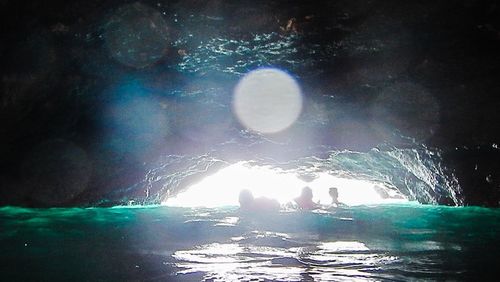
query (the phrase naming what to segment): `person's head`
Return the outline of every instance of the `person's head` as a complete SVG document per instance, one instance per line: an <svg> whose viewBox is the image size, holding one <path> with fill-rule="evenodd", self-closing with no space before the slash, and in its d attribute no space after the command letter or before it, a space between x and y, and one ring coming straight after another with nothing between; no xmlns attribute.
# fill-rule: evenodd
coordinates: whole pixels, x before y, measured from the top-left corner
<svg viewBox="0 0 500 282"><path fill-rule="evenodd" d="M249 190L245 189L241 191L239 195L239 202L241 207L247 207L251 205L253 203L254 199L253 195Z"/></svg>
<svg viewBox="0 0 500 282"><path fill-rule="evenodd" d="M338 202L338 189L336 187L333 187L329 188L329 193L332 198L333 202Z"/></svg>
<svg viewBox="0 0 500 282"><path fill-rule="evenodd" d="M301 192L301 196L299 196L303 199L312 199L313 197L312 189L309 187L307 186L303 188Z"/></svg>

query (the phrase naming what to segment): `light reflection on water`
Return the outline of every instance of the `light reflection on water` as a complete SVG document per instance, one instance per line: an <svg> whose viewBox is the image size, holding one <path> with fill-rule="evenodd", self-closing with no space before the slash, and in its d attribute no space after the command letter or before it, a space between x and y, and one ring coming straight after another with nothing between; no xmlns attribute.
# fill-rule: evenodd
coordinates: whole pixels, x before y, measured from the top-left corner
<svg viewBox="0 0 500 282"><path fill-rule="evenodd" d="M221 214L214 218L213 228L228 228L233 231L232 236L222 237L179 249L172 254L175 275L179 278L189 280L194 276L204 281L374 281L387 280L404 281L409 277L427 279L431 277L451 277L460 280L461 275L465 275L463 252L471 251L463 246L466 235L451 231L458 225L444 220L426 215L430 211L415 205L404 208L396 206L340 209L335 211L307 213L285 212L273 215ZM447 213L454 214L452 209L435 208L436 214Z"/></svg>
<svg viewBox="0 0 500 282"><path fill-rule="evenodd" d="M359 206L319 212L287 211L269 214L254 214L242 213L233 208L201 209L160 207L69 209L36 209L6 208L0 209L0 229L8 232L0 232L0 267L4 281L72 281L74 272L88 281L319 281L373 281L388 280L395 281L424 280L483 281L492 274L497 274L500 225L500 211L491 209L439 207L413 204L399 205ZM23 265L23 271L18 270L18 265ZM65 273L59 269L69 269Z"/></svg>
<svg viewBox="0 0 500 282"><path fill-rule="evenodd" d="M204 279L216 281L257 280L264 279L290 281L302 281L308 277L320 281L333 279L337 277L365 278L369 280L377 278L375 271L382 265L386 265L399 259L395 256L389 256L382 253L372 252L364 243L356 241L340 241L311 243L304 246L289 248L271 246L255 245L255 239L265 237L279 237L284 241L290 240L288 235L269 232L256 232L245 238L238 238L238 241L248 241L235 243L215 243L198 246L194 248L175 252L173 256L177 261L175 265L179 268L178 274L186 274L198 272L205 273Z"/></svg>

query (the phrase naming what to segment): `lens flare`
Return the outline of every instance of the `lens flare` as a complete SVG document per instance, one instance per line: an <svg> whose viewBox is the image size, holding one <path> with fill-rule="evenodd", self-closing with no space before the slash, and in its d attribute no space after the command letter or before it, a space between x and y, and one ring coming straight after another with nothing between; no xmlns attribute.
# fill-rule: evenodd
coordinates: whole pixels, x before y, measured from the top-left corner
<svg viewBox="0 0 500 282"><path fill-rule="evenodd" d="M301 113L302 105L302 99L300 87L294 79L288 74L280 70L272 68L261 68L253 71L245 75L239 82L236 87L234 92L233 109L239 120L244 126L254 131L262 133L275 133L284 130L294 123Z"/></svg>
<svg viewBox="0 0 500 282"><path fill-rule="evenodd" d="M124 65L137 68L143 68L151 65L159 61L165 55L169 41L168 26L161 13L146 5L137 2L120 7L110 18L105 26L105 30L104 37L107 48L113 58Z"/></svg>
<svg viewBox="0 0 500 282"><path fill-rule="evenodd" d="M101 122L106 134L102 142L104 150L110 150L114 155L125 156L133 156L142 161L146 161L149 154L157 148L164 146L166 138L171 134L171 129L172 123L167 111L162 107L161 100L156 97L147 90L139 83L132 82L117 86L110 95L113 95L113 99L107 104Z"/></svg>

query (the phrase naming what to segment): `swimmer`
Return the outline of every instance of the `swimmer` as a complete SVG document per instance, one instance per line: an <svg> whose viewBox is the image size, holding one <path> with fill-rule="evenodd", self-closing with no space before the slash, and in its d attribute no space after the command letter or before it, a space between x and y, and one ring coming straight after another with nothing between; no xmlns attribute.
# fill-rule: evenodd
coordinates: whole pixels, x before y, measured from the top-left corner
<svg viewBox="0 0 500 282"><path fill-rule="evenodd" d="M303 188L300 196L294 199L300 209L305 210L311 210L317 208L318 208L318 204L312 201L313 196L311 188L307 186Z"/></svg>
<svg viewBox="0 0 500 282"><path fill-rule="evenodd" d="M339 207L344 206L346 205L338 201L338 189L335 187L330 187L329 190L329 195L330 195L332 199L331 206L334 207Z"/></svg>
<svg viewBox="0 0 500 282"><path fill-rule="evenodd" d="M245 189L240 192L239 196L240 210L247 212L270 212L279 211L280 205L276 200L263 197L254 198L253 194L249 190Z"/></svg>
<svg viewBox="0 0 500 282"><path fill-rule="evenodd" d="M329 195L330 195L332 199L332 203L330 204L334 205L338 205L339 204L338 197L338 189L336 187L332 187L330 188L329 189Z"/></svg>

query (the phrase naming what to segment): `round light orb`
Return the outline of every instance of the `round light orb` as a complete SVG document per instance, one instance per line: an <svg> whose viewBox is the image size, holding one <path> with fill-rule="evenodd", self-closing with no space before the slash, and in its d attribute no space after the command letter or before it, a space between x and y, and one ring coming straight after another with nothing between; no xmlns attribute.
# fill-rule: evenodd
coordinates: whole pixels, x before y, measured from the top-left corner
<svg viewBox="0 0 500 282"><path fill-rule="evenodd" d="M124 65L137 68L145 68L161 60L165 54L170 41L169 40L168 26L160 12L146 5L136 2L137 3L127 4L119 8L110 18L105 26L105 30L104 37L107 48L113 58Z"/></svg>
<svg viewBox="0 0 500 282"><path fill-rule="evenodd" d="M288 74L280 70L272 68L262 68L250 72L243 77L238 83L234 92L233 109L239 120L244 126L254 131L262 133L275 133L284 130L294 123L301 113L302 105L302 99L300 87L294 79Z"/></svg>

